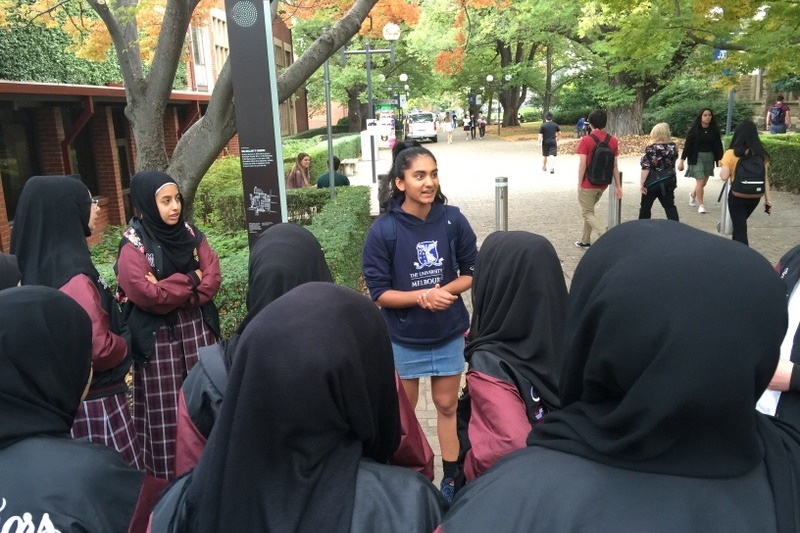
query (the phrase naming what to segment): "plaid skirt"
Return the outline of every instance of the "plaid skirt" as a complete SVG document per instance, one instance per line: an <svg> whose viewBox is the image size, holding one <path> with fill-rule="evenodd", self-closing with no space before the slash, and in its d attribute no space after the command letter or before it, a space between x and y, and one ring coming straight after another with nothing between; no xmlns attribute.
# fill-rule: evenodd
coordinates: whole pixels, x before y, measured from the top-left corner
<svg viewBox="0 0 800 533"><path fill-rule="evenodd" d="M141 449L138 443L125 392L82 402L80 406L72 427L71 434L73 439L85 438L94 443L101 444L116 450L125 462L135 469L139 470L143 469Z"/></svg>
<svg viewBox="0 0 800 533"><path fill-rule="evenodd" d="M158 330L153 355L147 365L134 364L133 397L133 418L137 436L143 455L144 470L156 478L170 479L174 477L175 444L177 420L177 404L179 391L188 372L198 362L198 348L215 343L217 338L204 322L199 308L180 308L178 312L178 322L171 328L163 326Z"/></svg>

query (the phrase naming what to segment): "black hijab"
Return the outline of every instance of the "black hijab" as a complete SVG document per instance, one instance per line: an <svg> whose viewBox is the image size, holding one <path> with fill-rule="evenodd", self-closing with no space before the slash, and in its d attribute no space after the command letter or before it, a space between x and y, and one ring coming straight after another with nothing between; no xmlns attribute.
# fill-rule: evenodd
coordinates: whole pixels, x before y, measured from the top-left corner
<svg viewBox="0 0 800 533"><path fill-rule="evenodd" d="M165 173L157 171L144 171L137 173L132 177L130 191L132 203L141 215L141 222L145 233L142 237L148 250L154 246L160 245L164 257L163 268L160 274L155 272L157 279L164 279L175 273L181 273L185 274L198 268L196 253L196 248L202 240L202 233L193 226L194 236L187 230L182 209L177 224L169 225L162 220L156 201L156 195L167 184L178 186L174 179Z"/></svg>
<svg viewBox="0 0 800 533"><path fill-rule="evenodd" d="M315 281L326 282L333 282L321 245L310 231L296 224L287 223L271 226L257 239L250 252L248 275L247 315L236 331L240 334L254 317L267 305L290 290L302 284Z"/></svg>
<svg viewBox="0 0 800 533"><path fill-rule="evenodd" d="M487 350L505 361L532 383L546 405L558 407L558 380L560 373L567 301L567 290L560 261L551 243L543 237L522 231L492 233L483 243L475 265L472 288L473 314L466 353L467 361L476 350Z"/></svg>
<svg viewBox="0 0 800 533"><path fill-rule="evenodd" d="M24 285L43 285L58 289L78 274L84 274L94 281L98 280L99 275L92 262L86 239L92 233L88 227L91 210L91 198L87 187L79 180L63 176L36 176L29 179L24 186L17 209L11 241L11 252L16 255Z"/></svg>
<svg viewBox="0 0 800 533"><path fill-rule="evenodd" d="M68 436L90 374L92 338L91 322L85 311L72 298L52 288L31 286L12 288L0 292L0 399L0 450L18 441L37 435Z"/></svg>
<svg viewBox="0 0 800 533"><path fill-rule="evenodd" d="M21 278L16 257L8 254L0 253L0 290L17 286Z"/></svg>
<svg viewBox="0 0 800 533"><path fill-rule="evenodd" d="M356 477L362 456L384 464L399 444L400 433L398 401L394 381L392 352L387 330L379 310L367 297L330 283L307 283L290 291L259 312L242 335L220 416L187 489L187 508L193 531L349 531L353 513Z"/></svg>
<svg viewBox="0 0 800 533"><path fill-rule="evenodd" d="M534 428L528 442L628 470L689 477L732 478L744 475L764 460L766 441L759 437L760 419L753 407L773 375L787 321L784 288L766 260L753 250L681 224L655 220L629 222L605 234L586 254L576 270L570 293L564 366L561 383L562 410L548 415L543 424Z"/></svg>

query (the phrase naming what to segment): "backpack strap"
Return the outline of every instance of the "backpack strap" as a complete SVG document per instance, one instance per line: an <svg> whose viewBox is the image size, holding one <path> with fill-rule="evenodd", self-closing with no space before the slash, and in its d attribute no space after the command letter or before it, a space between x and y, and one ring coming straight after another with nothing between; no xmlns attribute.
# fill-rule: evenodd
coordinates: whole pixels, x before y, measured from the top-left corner
<svg viewBox="0 0 800 533"><path fill-rule="evenodd" d="M378 221L383 241L387 249L390 264L393 263L397 237L396 224L394 219L390 212L386 212L379 217Z"/></svg>
<svg viewBox="0 0 800 533"><path fill-rule="evenodd" d="M224 362L223 347L218 343L209 345L198 348L198 354L199 360L202 365L212 384L219 392L224 394L228 381L228 374Z"/></svg>

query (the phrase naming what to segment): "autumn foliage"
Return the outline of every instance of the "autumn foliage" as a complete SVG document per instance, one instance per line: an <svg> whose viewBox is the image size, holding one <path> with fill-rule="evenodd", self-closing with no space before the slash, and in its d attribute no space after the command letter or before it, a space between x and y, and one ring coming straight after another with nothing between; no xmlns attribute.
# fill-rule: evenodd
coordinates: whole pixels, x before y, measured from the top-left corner
<svg viewBox="0 0 800 533"><path fill-rule="evenodd" d="M359 34L373 38L381 38L383 27L388 23L392 23L409 26L417 24L420 14L420 6L416 0L409 1L405 0L379 0L362 26ZM302 19L308 19L320 16L332 16L338 18L352 7L354 0L299 0L286 6L286 14L289 18L296 16Z"/></svg>

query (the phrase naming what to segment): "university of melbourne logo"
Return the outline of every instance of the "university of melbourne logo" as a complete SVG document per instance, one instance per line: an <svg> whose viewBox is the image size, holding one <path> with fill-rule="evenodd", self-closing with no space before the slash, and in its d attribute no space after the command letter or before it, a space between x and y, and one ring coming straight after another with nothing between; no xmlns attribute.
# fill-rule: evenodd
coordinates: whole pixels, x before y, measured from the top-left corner
<svg viewBox="0 0 800 533"><path fill-rule="evenodd" d="M430 267L440 267L443 263L443 259L439 257L439 255L437 247L438 241L423 241L418 243L416 247L418 262L413 263L417 270Z"/></svg>

